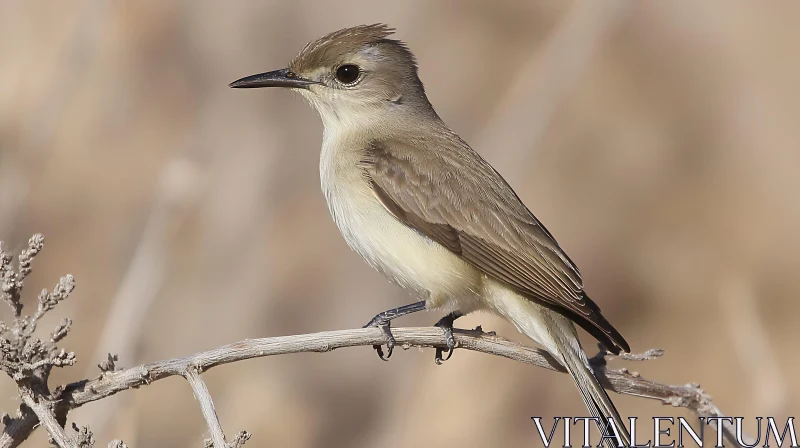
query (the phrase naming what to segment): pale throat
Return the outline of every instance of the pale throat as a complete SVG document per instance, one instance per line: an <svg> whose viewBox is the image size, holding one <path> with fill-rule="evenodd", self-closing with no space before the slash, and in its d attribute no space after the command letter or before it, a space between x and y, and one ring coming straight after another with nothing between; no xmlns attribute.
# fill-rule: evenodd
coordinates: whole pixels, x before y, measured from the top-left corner
<svg viewBox="0 0 800 448"><path fill-rule="evenodd" d="M375 138L382 136L386 121L390 118L391 111L382 106L367 102L355 102L351 100L343 100L336 104L326 101L315 100L314 105L320 116L324 126L326 135L351 138L358 134Z"/></svg>

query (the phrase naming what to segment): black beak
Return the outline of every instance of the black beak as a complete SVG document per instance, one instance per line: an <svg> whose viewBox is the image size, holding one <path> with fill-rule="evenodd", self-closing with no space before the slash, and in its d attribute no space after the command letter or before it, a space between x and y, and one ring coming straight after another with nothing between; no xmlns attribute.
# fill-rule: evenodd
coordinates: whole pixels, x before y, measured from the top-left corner
<svg viewBox="0 0 800 448"><path fill-rule="evenodd" d="M297 88L307 88L312 84L317 84L317 82L301 78L287 68L245 77L231 83L228 87L237 88L251 88L274 87Z"/></svg>

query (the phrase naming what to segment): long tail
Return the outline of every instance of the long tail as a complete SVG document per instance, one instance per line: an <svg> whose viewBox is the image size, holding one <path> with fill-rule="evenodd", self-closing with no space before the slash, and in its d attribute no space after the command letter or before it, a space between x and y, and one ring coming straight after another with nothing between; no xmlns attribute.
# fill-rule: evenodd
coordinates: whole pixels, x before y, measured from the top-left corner
<svg viewBox="0 0 800 448"><path fill-rule="evenodd" d="M588 364L587 358L576 339L574 344L568 344L562 353L565 366L572 376L575 383L580 392L584 402L592 416L600 419L601 428L607 428L608 418L613 418L619 435L625 447L630 447L630 436L620 415L607 393L601 385ZM613 439L605 439L604 443L610 448L616 448L617 446ZM574 345L578 345L577 354Z"/></svg>
<svg viewBox="0 0 800 448"><path fill-rule="evenodd" d="M562 315L543 307L536 306L532 309L525 305L527 313L510 313L511 319L520 331L533 340L541 344L562 363L571 375L578 389L585 404L592 416L598 418L602 428L606 428L608 420L613 418L619 435L625 447L630 447L630 436L623 421L613 403L591 369L588 359L579 342L574 324ZM609 448L617 448L614 438L604 440L604 444Z"/></svg>

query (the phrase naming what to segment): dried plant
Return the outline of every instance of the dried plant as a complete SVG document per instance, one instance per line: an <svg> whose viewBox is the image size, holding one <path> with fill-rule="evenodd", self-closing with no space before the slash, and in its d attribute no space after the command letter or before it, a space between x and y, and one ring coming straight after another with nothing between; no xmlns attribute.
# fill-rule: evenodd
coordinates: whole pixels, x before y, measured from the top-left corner
<svg viewBox="0 0 800 448"><path fill-rule="evenodd" d="M16 267L13 256L5 251L0 241L0 300L11 308L13 318L12 322L0 322L0 367L17 385L22 403L15 419L5 414L2 419L6 427L6 434L19 423L33 416L48 430L51 442L62 447L94 447L94 437L88 427L78 427L74 424L75 435L69 437L64 429L68 409L56 405L61 399L64 387L60 386L51 391L47 382L53 367L62 367L74 365L76 361L75 354L57 346L70 332L72 322L68 319L63 319L46 338L36 336L38 323L43 316L54 309L59 303L67 299L75 287L74 277L68 274L60 279L51 291L42 290L37 297L37 307L32 315L23 315L22 293L25 280L32 271L32 263L44 246L44 237L39 233L29 239L27 247L18 255ZM3 446L17 446L25 437L4 441ZM113 360L110 355L107 363L113 371Z"/></svg>
<svg viewBox="0 0 800 448"><path fill-rule="evenodd" d="M17 384L22 404L15 417L2 416L5 429L0 439L0 448L19 446L40 423L46 429L52 443L62 448L81 448L94 446L95 440L91 429L73 424L71 436L65 431L67 412L87 403L103 399L122 391L140 387L170 376L183 376L190 385L199 404L211 437L203 442L206 448L241 448L252 436L246 431L239 431L230 442L226 440L207 387L201 378L202 372L216 366L258 357L304 352L325 352L344 347L369 346L384 343L385 336L376 327L280 337L245 340L212 350L126 369L116 368L117 356L110 354L98 366L101 372L98 377L56 387L51 393L47 382L52 368L73 365L76 361L75 355L56 346L69 332L71 321L65 320L43 341L34 335L40 318L69 296L75 286L71 274L61 278L51 292L43 291L39 294L37 308L32 316L23 316L21 302L23 282L31 271L31 263L43 246L43 236L35 235L19 256L16 269L12 264L13 258L0 247L0 277L2 281L1 300L11 307L14 316L11 323L0 323L2 368ZM607 357L602 353L592 359L592 365L606 388L615 392L658 400L666 405L684 407L703 417L724 417L721 412L697 384L674 386L653 382L625 369L615 370L606 368ZM477 329L471 331L454 330L456 347L503 357L551 370L563 372L567 371L544 350L530 348ZM394 328L393 333L398 344L404 348L419 347L445 348L447 341L439 328ZM626 354L620 358L629 361L645 361L663 356L663 350L653 349L639 355ZM732 442L736 442L735 430L732 426L723 426L724 435ZM108 444L109 448L125 448L123 441L115 440Z"/></svg>

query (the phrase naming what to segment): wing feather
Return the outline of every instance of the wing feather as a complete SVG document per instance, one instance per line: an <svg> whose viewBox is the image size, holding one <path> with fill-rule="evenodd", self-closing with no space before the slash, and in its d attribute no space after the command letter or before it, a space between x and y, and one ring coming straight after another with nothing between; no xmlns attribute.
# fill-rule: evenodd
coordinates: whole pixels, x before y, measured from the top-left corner
<svg viewBox="0 0 800 448"><path fill-rule="evenodd" d="M455 135L448 138L411 141L386 140L370 144L362 166L378 198L397 219L460 256L489 276L512 286L527 297L570 317L614 352L630 350L624 339L602 315L598 307L583 291L583 282L579 270L559 246L554 238L524 205L503 178L483 159Z"/></svg>

